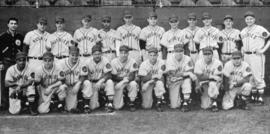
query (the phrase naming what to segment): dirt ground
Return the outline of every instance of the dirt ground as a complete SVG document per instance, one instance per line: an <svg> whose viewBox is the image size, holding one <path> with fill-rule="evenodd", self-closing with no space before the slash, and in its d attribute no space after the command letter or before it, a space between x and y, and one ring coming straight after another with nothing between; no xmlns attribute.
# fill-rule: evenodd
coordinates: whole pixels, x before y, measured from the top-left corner
<svg viewBox="0 0 270 134"><path fill-rule="evenodd" d="M172 110L166 107L165 111L160 113L155 111L155 109L147 110L138 110L135 112L130 112L126 110L117 111L109 114L102 111L95 111L91 114L61 114L53 113L45 115L40 115L35 117L24 115L13 116L5 113L0 114L0 134L87 134L85 133L92 134L270 134L270 97L267 97L265 106L257 106L249 104L251 108L249 111L246 111L235 109L228 111L221 111L217 113L213 113L205 110L201 110L198 106L193 108L193 111L187 113L183 113L178 110Z"/></svg>

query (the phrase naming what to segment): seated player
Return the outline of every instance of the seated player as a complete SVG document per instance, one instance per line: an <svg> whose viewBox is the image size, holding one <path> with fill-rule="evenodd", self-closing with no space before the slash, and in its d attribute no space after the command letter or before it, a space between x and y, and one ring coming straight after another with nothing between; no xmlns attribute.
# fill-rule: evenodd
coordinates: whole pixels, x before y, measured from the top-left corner
<svg viewBox="0 0 270 134"><path fill-rule="evenodd" d="M163 111L162 106L162 101L163 95L165 92L165 90L163 81L163 71L164 73L166 67L165 66L164 62L162 59L158 59L158 49L154 47L152 47L148 49L149 57L150 58L143 62L142 62L141 66L140 66L138 74L141 78L142 82L142 107L148 109L146 108L151 108L153 103L153 96L152 94L154 89L155 98L156 97L157 99L157 105L156 103L157 109L159 112Z"/></svg>
<svg viewBox="0 0 270 134"><path fill-rule="evenodd" d="M34 80L35 74L32 70L34 69L28 65L26 61L26 54L22 52L18 52L16 55L16 64L8 68L5 78L5 86L9 88L9 112L12 114L18 114L20 113L22 109L26 108L28 106L31 115L36 115L38 114L36 105L37 99L37 95L36 90L34 84Z"/></svg>
<svg viewBox="0 0 270 134"><path fill-rule="evenodd" d="M242 109L246 110L248 109L247 102L247 96L249 96L251 92L252 86L250 83L250 79L252 75L251 69L249 65L249 64L244 61L243 60L243 56L241 52L240 51L236 51L232 53L232 60L229 61L225 64L223 72L224 76L224 86L226 91L224 96L223 99L222 105L223 109L227 110L233 108L234 106L234 102L236 98L240 100L235 102L239 102L241 103L237 105Z"/></svg>
<svg viewBox="0 0 270 134"><path fill-rule="evenodd" d="M137 96L138 90L138 85L136 81L135 80L135 76L137 69L138 71L138 66L135 60L129 57L129 50L130 50L128 46L122 45L119 50L120 52L120 56L111 61L112 71L112 78L115 84L115 94L113 102L115 110L116 109L121 109L124 105L123 91L124 92L126 89L128 93L129 102L128 104L131 112L136 110L135 103L134 103Z"/></svg>

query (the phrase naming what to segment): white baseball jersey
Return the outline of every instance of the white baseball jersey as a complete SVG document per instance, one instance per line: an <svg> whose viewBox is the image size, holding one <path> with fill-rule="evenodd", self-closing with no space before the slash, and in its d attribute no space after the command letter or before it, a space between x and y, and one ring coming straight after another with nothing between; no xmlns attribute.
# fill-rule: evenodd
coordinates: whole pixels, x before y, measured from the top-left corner
<svg viewBox="0 0 270 134"><path fill-rule="evenodd" d="M56 66L59 66L62 72L63 70L65 77L65 83L70 86L71 86L78 82L81 75L86 73L88 76L88 72L86 64L84 63L79 59L78 59L77 63L73 66L72 67L70 63L69 62L69 58L67 58L58 62L60 63Z"/></svg>
<svg viewBox="0 0 270 134"><path fill-rule="evenodd" d="M81 56L83 54L91 54L92 47L100 40L98 37L98 30L95 28L91 27L87 29L83 28L81 28L77 29L74 33L74 39L78 44L78 48L79 48Z"/></svg>
<svg viewBox="0 0 270 134"><path fill-rule="evenodd" d="M203 58L199 59L195 64L194 73L197 74L205 74L209 76L210 75L218 75L222 74L223 66L222 67L222 62L221 62L217 59L213 58L211 63L208 66L205 62Z"/></svg>
<svg viewBox="0 0 270 134"><path fill-rule="evenodd" d="M146 76L149 72L152 76L155 75L162 76L163 72L164 72L166 67L165 68L165 64L163 60L161 59L157 59L157 61L154 65L150 63L149 59L143 62L142 63L140 66L139 70L138 75L142 76Z"/></svg>
<svg viewBox="0 0 270 134"><path fill-rule="evenodd" d="M129 59L125 62L127 63L121 63L120 59L118 58L116 58L111 61L112 69L112 73L113 75L117 75L119 77L128 77L130 73L131 73L138 70L138 66L135 60L131 58L127 58Z"/></svg>
<svg viewBox="0 0 270 134"><path fill-rule="evenodd" d="M226 30L228 29L224 29L221 31L222 43L223 41L222 53L232 53L232 52L237 50L236 42L234 41L240 40L240 31L236 29L232 28L234 29Z"/></svg>
<svg viewBox="0 0 270 134"><path fill-rule="evenodd" d="M191 30L191 29L192 28L188 27L182 30L183 32L184 41L185 40L186 40L190 43L188 43L189 49L191 51L197 51L194 39L195 35L199 30L200 28L196 26L195 29Z"/></svg>
<svg viewBox="0 0 270 134"><path fill-rule="evenodd" d="M58 56L68 56L69 48L70 45L71 47L71 40L73 40L73 38L71 34L65 31L61 32L55 32L48 37L47 46L49 48L51 48L51 53L52 51L53 55Z"/></svg>
<svg viewBox="0 0 270 134"><path fill-rule="evenodd" d="M234 81L235 82L239 81L248 76L252 74L251 67L250 69L249 64L243 61L242 60L242 64L239 66L238 67L234 66L232 61L230 61L226 63L223 70L223 74L230 79L230 82Z"/></svg>
<svg viewBox="0 0 270 134"><path fill-rule="evenodd" d="M141 28L137 26L132 24L133 25L123 25L117 28L117 30L120 34L121 40L122 38L122 43L120 44L125 45L126 45L130 48L137 50L140 50L139 42L139 38L141 30Z"/></svg>
<svg viewBox="0 0 270 134"><path fill-rule="evenodd" d="M181 60L182 61L178 61L175 57L175 56L170 57L167 61L166 64L167 66L166 67L167 71L165 72L172 71L176 71L177 75L178 73L180 74L184 72L188 72L193 70L194 66L192 61L190 57L185 55L184 54Z"/></svg>
<svg viewBox="0 0 270 134"><path fill-rule="evenodd" d="M29 49L28 56L33 57L40 57L47 51L46 46L47 40L50 34L49 33L45 31L44 33L41 33L37 30L33 30L29 32L28 32L25 37L24 39L24 43L27 45L29 45Z"/></svg>
<svg viewBox="0 0 270 134"><path fill-rule="evenodd" d="M182 30L178 29L174 30L175 29L171 29L169 30L163 34L162 38L160 43L167 48L168 51L173 51L174 49L174 45L177 44L181 43L182 44L186 43L186 41L184 41L183 34Z"/></svg>
<svg viewBox="0 0 270 134"><path fill-rule="evenodd" d="M212 26L209 28L207 28L203 27L199 29L196 33L194 37L194 41L200 44L200 49L207 47L211 47L218 48L218 44L216 43L220 42L220 33L219 29L216 28Z"/></svg>
<svg viewBox="0 0 270 134"><path fill-rule="evenodd" d="M89 75L88 75L90 80L100 80L103 76L105 74L113 70L112 69L112 68L109 61L105 57L101 57L101 61L98 63L96 63L93 59L93 57L91 57L87 62L87 66L89 71Z"/></svg>
<svg viewBox="0 0 270 134"><path fill-rule="evenodd" d="M30 67L29 64L26 64L24 69L22 71L18 70L17 65L18 64L15 64L8 68L7 72L6 73L5 80L8 81L15 82L19 84L19 83L21 84L29 82L27 81L34 78L32 77L35 77L35 72L33 71L33 67Z"/></svg>
<svg viewBox="0 0 270 134"><path fill-rule="evenodd" d="M116 50L117 43L118 44L120 44L121 39L120 35L116 30L112 29L111 29L107 32L102 29L100 31L99 29L98 37L101 39L103 47L102 45L102 51L104 52L110 50Z"/></svg>
<svg viewBox="0 0 270 134"><path fill-rule="evenodd" d="M160 42L162 37L165 32L165 29L163 27L157 26L145 26L147 27L143 28L140 34L139 38L146 41L146 49L151 48L149 47L154 47L160 49L161 49Z"/></svg>
<svg viewBox="0 0 270 134"><path fill-rule="evenodd" d="M46 69L45 69L44 65L38 67L36 71L35 80L39 82L41 82L41 86L45 88L53 84L58 81L60 77L64 77L64 73L65 72L61 71L60 67L59 67L54 64L53 63L53 67L50 71Z"/></svg>
<svg viewBox="0 0 270 134"><path fill-rule="evenodd" d="M261 26L257 25L253 25L252 27L245 27L241 32L241 37L243 44L242 50L244 51L248 51L253 52L257 50L258 49L262 49L264 47L265 43L265 39L269 37L270 35L268 30Z"/></svg>

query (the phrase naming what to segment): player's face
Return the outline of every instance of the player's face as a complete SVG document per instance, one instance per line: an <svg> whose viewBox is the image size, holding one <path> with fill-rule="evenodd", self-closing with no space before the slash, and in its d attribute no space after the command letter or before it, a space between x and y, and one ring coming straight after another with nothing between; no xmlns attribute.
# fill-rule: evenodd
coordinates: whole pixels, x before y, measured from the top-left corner
<svg viewBox="0 0 270 134"><path fill-rule="evenodd" d="M210 26L212 22L212 19L203 19L204 26Z"/></svg>
<svg viewBox="0 0 270 134"><path fill-rule="evenodd" d="M203 56L206 63L210 63L212 61L213 53L209 52L205 53L204 52Z"/></svg>
<svg viewBox="0 0 270 134"><path fill-rule="evenodd" d="M158 54L154 52L150 52L149 55L149 59L151 63L155 63L157 60Z"/></svg>
<svg viewBox="0 0 270 134"><path fill-rule="evenodd" d="M241 64L241 57L233 57L232 59L234 66L240 66Z"/></svg>
<svg viewBox="0 0 270 134"><path fill-rule="evenodd" d="M37 29L42 32L44 32L46 30L47 26L47 24L43 23L38 23L37 25Z"/></svg>
<svg viewBox="0 0 270 134"><path fill-rule="evenodd" d="M107 20L102 21L102 24L105 29L109 29L111 25L111 21Z"/></svg>
<svg viewBox="0 0 270 134"><path fill-rule="evenodd" d="M44 67L47 69L49 69L53 67L53 60L54 62L53 58L45 58L43 59Z"/></svg>
<svg viewBox="0 0 270 134"><path fill-rule="evenodd" d="M57 30L63 30L65 25L64 23L60 22L56 22L56 26Z"/></svg>
<svg viewBox="0 0 270 134"><path fill-rule="evenodd" d="M197 20L195 19L190 18L190 19L187 20L187 21L190 27L191 26L196 26Z"/></svg>
<svg viewBox="0 0 270 134"><path fill-rule="evenodd" d="M8 26L8 27L11 31L15 31L18 27L18 25L17 21L13 20L10 20L7 26Z"/></svg>
<svg viewBox="0 0 270 134"><path fill-rule="evenodd" d="M70 52L69 55L69 59L72 63L76 63L77 62L79 57L79 53L77 52Z"/></svg>
<svg viewBox="0 0 270 134"><path fill-rule="evenodd" d="M132 24L133 18L132 16L126 16L123 18L125 22L125 24Z"/></svg>
<svg viewBox="0 0 270 134"><path fill-rule="evenodd" d="M174 20L172 21L169 22L169 23L172 29L174 29L178 28L179 21L175 20L177 21Z"/></svg>
<svg viewBox="0 0 270 134"><path fill-rule="evenodd" d="M184 54L184 51L175 51L174 53L175 57L177 60L181 60Z"/></svg>
<svg viewBox="0 0 270 134"><path fill-rule="evenodd" d="M120 51L120 56L119 54L120 58L120 59L125 60L127 60L129 53L128 55L128 51Z"/></svg>
<svg viewBox="0 0 270 134"><path fill-rule="evenodd" d="M149 24L149 25L153 26L157 24L157 19L158 21L157 17L149 17L147 20Z"/></svg>
<svg viewBox="0 0 270 134"><path fill-rule="evenodd" d="M92 22L86 19L84 19L80 22L82 22L83 27L88 28L89 28L91 23L89 22Z"/></svg>
<svg viewBox="0 0 270 134"><path fill-rule="evenodd" d="M17 63L18 68L22 69L25 68L26 62L26 58L20 58L16 60L16 65Z"/></svg>
<svg viewBox="0 0 270 134"><path fill-rule="evenodd" d="M248 27L249 26L250 26L254 24L255 22L255 18L251 16L247 16L245 19L245 21Z"/></svg>
<svg viewBox="0 0 270 134"><path fill-rule="evenodd" d="M96 63L100 62L101 60L101 52L99 51L95 51L93 54L93 58Z"/></svg>
<svg viewBox="0 0 270 134"><path fill-rule="evenodd" d="M225 29L226 28L232 28L233 24L233 21L231 19L228 19L224 20Z"/></svg>

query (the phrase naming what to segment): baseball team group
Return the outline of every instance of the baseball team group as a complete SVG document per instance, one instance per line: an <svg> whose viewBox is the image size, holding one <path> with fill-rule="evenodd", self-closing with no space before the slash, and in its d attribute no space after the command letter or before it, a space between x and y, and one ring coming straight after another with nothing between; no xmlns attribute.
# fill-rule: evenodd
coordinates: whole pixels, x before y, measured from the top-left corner
<svg viewBox="0 0 270 134"><path fill-rule="evenodd" d="M249 10L242 16L246 26L241 31L233 27L234 19L232 15L224 15L224 28L220 29L212 26L212 15L205 11L200 17L203 24L202 28L196 25L198 18L195 13L189 13L184 19L189 23L185 29L179 29L179 18L176 14L168 17L169 31L158 25L158 16L156 12L150 12L147 18L148 25L142 29L133 24L133 13L126 9L122 17L124 24L115 30L111 28L111 16L106 15L101 18L102 27L99 31L91 25L92 15L84 15L81 20L82 27L76 29L73 35L65 31L65 19L59 15L55 19L56 31L51 34L46 31L47 25L47 19L42 17L37 20L36 29L29 32L24 36L16 32L18 24L18 18L10 18L7 23L8 30L0 35L1 60L0 65L4 72L2 94L2 102L11 114L19 114L26 111L32 115L48 113L52 111L78 113L89 113L101 107L107 112L112 112L116 110L121 110L125 105L130 111L134 111L139 107L147 109L154 107L160 112L164 110L165 102L171 109L179 109L183 112L191 111L192 93L198 94L201 108L216 112L222 109L228 110L234 108L249 109L247 101L261 105L264 104L263 96L266 85L264 80L265 70L265 52L270 46L270 35L267 29L257 24L255 14ZM223 90L221 104L216 101ZM139 106L137 104L138 98L140 98ZM165 92L168 96L164 96Z"/></svg>

